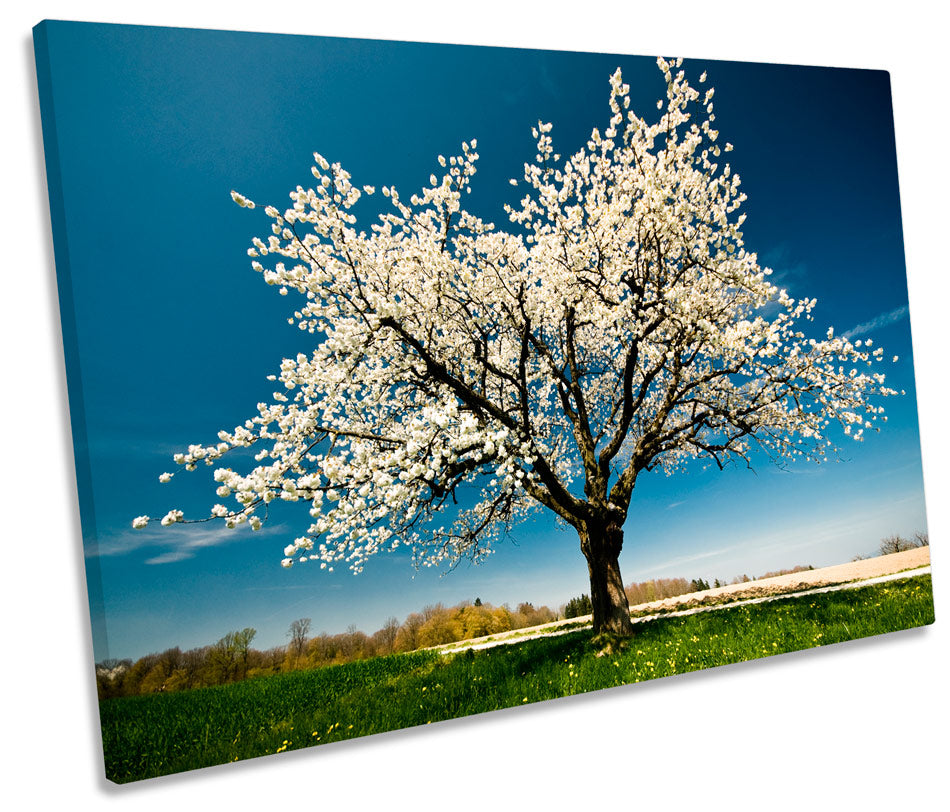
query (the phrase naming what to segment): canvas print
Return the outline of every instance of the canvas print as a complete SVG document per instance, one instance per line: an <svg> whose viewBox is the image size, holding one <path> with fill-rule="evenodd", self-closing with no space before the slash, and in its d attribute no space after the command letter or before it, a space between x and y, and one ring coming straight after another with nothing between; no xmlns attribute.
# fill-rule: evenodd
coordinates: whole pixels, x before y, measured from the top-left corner
<svg viewBox="0 0 950 812"><path fill-rule="evenodd" d="M921 626L934 620L889 79L885 71L45 21L33 30L47 169L106 777L121 784Z"/></svg>

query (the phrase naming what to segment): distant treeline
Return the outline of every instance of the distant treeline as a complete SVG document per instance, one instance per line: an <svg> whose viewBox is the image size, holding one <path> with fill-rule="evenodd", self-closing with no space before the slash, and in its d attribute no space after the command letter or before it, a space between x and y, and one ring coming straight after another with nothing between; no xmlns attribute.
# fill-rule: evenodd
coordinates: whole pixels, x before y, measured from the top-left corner
<svg viewBox="0 0 950 812"><path fill-rule="evenodd" d="M747 583L753 581L761 580L778 576L813 570L814 566L809 565L805 566L796 566L792 568L770 571L757 576L751 577L745 574L738 576L731 581L731 584ZM726 586L726 582L721 582L717 579L714 583L715 586Z"/></svg>
<svg viewBox="0 0 950 812"><path fill-rule="evenodd" d="M250 646L257 632L252 627L230 632L214 644L184 651L177 647L137 659L107 660L96 665L97 686L100 699L160 692L171 692L224 684L261 676L344 663L455 642L590 614L592 610L589 596L585 594L571 599L556 612L546 606L535 607L530 603L521 603L514 610L508 605L494 606L477 598L448 608L439 603L410 614L401 624L392 616L381 628L369 636L352 625L344 633L310 635L311 619L303 617L291 623L287 636L290 643L260 651ZM668 578L629 584L625 590L631 606L711 588L710 583L702 579ZM792 569L765 573L760 578L813 569L809 566L799 566ZM731 584L755 580L744 574L733 579ZM711 586L725 586L726 582L716 579Z"/></svg>
<svg viewBox="0 0 950 812"><path fill-rule="evenodd" d="M689 580L682 578L662 578L631 584L624 588L631 606L652 602L695 592L787 574L810 570L814 569L810 564L782 570L772 571L753 577L744 574L737 576L730 581L715 579L712 583L701 578ZM589 607L586 613L591 613Z"/></svg>
<svg viewBox="0 0 950 812"><path fill-rule="evenodd" d="M704 588L695 581L690 581L684 578L660 578L628 585L625 589L629 604L633 606L684 594Z"/></svg>
<svg viewBox="0 0 950 812"><path fill-rule="evenodd" d="M249 678L348 662L439 645L547 623L558 619L559 614L546 606L535 607L530 603L521 603L514 610L507 605L493 606L477 598L448 608L441 604L427 606L419 612L411 613L401 625L394 617L370 636L352 626L344 633L309 635L311 619L303 618L293 621L288 632L289 644L264 650L253 649L250 644L257 632L252 628L230 632L213 645L183 651L178 647L147 655L137 660L106 660L96 665L97 686L100 699L160 692L178 691L229 683Z"/></svg>
<svg viewBox="0 0 950 812"><path fill-rule="evenodd" d="M859 555L853 560L858 560L879 555L886 555L903 552L913 549L925 547L929 547L929 536L927 532L921 532L919 531L914 534L914 539L908 539L898 535L892 535L882 539L877 551L868 556Z"/></svg>

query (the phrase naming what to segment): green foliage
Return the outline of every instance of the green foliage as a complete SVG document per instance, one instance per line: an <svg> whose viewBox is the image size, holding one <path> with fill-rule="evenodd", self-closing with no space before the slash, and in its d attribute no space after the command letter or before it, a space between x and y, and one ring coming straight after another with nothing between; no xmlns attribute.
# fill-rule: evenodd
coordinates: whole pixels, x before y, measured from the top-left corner
<svg viewBox="0 0 950 812"><path fill-rule="evenodd" d="M589 630L444 657L431 651L400 654L314 670L267 677L201 690L105 700L99 703L107 777L119 783L514 706L928 624L935 616L929 575L871 586L657 620L641 625L628 647L594 650Z"/></svg>
<svg viewBox="0 0 950 812"><path fill-rule="evenodd" d="M569 618L580 617L592 614L592 604L588 594L582 594L580 597L571 599L566 605L564 611L564 617Z"/></svg>
<svg viewBox="0 0 950 812"><path fill-rule="evenodd" d="M226 684L248 678L335 665L481 637L501 632L553 622L557 615L547 607L522 602L514 612L506 606L495 607L476 598L474 604L464 602L448 609L441 604L425 607L422 612L410 614L402 625L393 616L371 636L351 626L343 633L331 635L324 632L310 637L311 620L303 617L291 623L287 636L291 639L288 647L277 647L261 652L249 647L257 632L252 628L229 632L213 645L183 652L177 647L158 654L149 654L134 663L130 660L101 663L97 665L97 687L100 700L115 697L180 691Z"/></svg>

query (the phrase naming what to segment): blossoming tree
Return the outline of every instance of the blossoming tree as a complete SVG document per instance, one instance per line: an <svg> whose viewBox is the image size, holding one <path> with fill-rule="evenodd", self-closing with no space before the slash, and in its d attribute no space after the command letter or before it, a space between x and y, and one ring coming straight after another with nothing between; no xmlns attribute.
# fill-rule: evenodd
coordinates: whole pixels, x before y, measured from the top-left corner
<svg viewBox="0 0 950 812"><path fill-rule="evenodd" d="M712 88L702 92L689 85L680 64L659 60L668 91L653 123L630 109L629 89L618 70L610 79L610 123L567 160L554 153L550 124L538 123L536 159L513 184L527 189L518 206L505 207L512 226L505 232L467 212L461 205L476 170L475 140L450 159L439 157L442 173L407 201L385 186L386 210L365 231L358 228L353 206L374 188L355 186L346 170L316 154L313 188L297 187L285 212L267 206L272 233L248 251L265 282L303 297L291 321L314 337L315 350L282 361L272 402L259 404L256 415L209 446L192 445L174 460L191 471L200 463L213 466L235 448L255 447L257 467L215 469L221 503L200 519L260 527L272 500L305 501L313 518L309 531L284 549L283 566L314 559L326 567L345 561L357 573L374 553L409 545L419 564L479 560L506 530L536 509L548 509L575 530L588 565L595 631L627 636L632 630L618 560L637 479L644 471L674 471L696 459L721 467L756 455L819 460L835 450L827 431L833 423L858 440L884 410L872 401L891 392L873 366L882 353L829 331L821 340L807 338L800 325L810 319L815 300L794 300L767 280L771 273L743 246L740 179L719 157L730 150L713 127ZM161 523L188 521L175 509ZM254 209L251 200L232 192L236 203Z"/></svg>

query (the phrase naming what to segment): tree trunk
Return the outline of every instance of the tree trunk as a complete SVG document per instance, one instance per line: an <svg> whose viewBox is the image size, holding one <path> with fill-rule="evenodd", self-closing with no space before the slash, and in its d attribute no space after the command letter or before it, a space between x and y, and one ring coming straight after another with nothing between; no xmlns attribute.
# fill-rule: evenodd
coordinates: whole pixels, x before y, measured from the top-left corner
<svg viewBox="0 0 950 812"><path fill-rule="evenodd" d="M588 564L591 589L591 600L593 611L593 630L595 634L605 633L626 637L633 635L633 626L630 619L629 603L625 593L619 566L619 556L623 540L623 529L614 521L607 520L594 524L589 524L580 531L581 547Z"/></svg>

